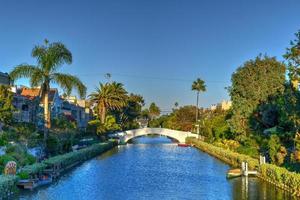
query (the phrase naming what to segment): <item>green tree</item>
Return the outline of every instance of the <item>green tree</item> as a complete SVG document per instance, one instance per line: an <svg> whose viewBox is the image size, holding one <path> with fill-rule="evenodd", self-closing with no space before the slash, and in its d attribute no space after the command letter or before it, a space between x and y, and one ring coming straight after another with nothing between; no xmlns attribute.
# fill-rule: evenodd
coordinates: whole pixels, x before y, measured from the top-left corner
<svg viewBox="0 0 300 200"><path fill-rule="evenodd" d="M199 111L199 96L200 92L205 92L206 90L206 86L204 81L199 78L193 82L192 86L192 90L195 91L196 91L197 95L196 106L196 117L195 119L197 123Z"/></svg>
<svg viewBox="0 0 300 200"><path fill-rule="evenodd" d="M250 132L249 121L251 116L255 115L254 111L258 108L258 106L267 102L271 98L278 95L282 94L284 90L285 78L285 65L282 63L277 61L274 57L263 56L257 56L254 60L250 60L246 62L233 73L231 81L233 82L229 90L232 102L232 116L230 120L230 127L233 132L238 134L245 135Z"/></svg>
<svg viewBox="0 0 300 200"><path fill-rule="evenodd" d="M99 87L96 88L95 92L89 95L90 100L92 104L96 105L96 109L99 120L100 118L101 123L105 123L105 121L106 115L109 110L120 110L126 105L127 99L127 92L124 88L123 84L121 83L114 82L110 83L104 83L106 84L99 83Z"/></svg>
<svg viewBox="0 0 300 200"><path fill-rule="evenodd" d="M299 82L300 68L300 32L299 30L296 34L295 32L296 39L290 42L290 46L291 47L287 48L286 54L284 56L288 63L289 77L292 84L295 89L298 89Z"/></svg>
<svg viewBox="0 0 300 200"><path fill-rule="evenodd" d="M175 109L178 108L179 104L180 103L176 102L174 104Z"/></svg>
<svg viewBox="0 0 300 200"><path fill-rule="evenodd" d="M122 109L117 111L113 111L112 113L120 124L123 130L137 128L138 126L136 119L141 116L142 108L144 105L144 100L142 96L141 95L133 94L131 93L128 97L126 103L126 104Z"/></svg>
<svg viewBox="0 0 300 200"><path fill-rule="evenodd" d="M159 107L153 102L152 102L149 107L149 115L151 120L152 120L159 116L161 112Z"/></svg>
<svg viewBox="0 0 300 200"><path fill-rule="evenodd" d="M13 97L13 93L10 91L9 90L8 86L0 85L0 132L2 127L1 123L2 124L6 125L11 123L13 118L13 111L15 110L12 104Z"/></svg>
<svg viewBox="0 0 300 200"><path fill-rule="evenodd" d="M166 128L185 131L191 131L192 128L195 121L195 116L194 109L195 111L195 106L183 106L173 111L173 114L172 112L164 123L163 123Z"/></svg>
<svg viewBox="0 0 300 200"><path fill-rule="evenodd" d="M106 115L106 117L104 123L102 123L99 119L91 120L89 123L89 125L95 127L97 134L99 135L111 132L118 130L121 130L121 128L119 124L117 124L115 117L111 115Z"/></svg>
<svg viewBox="0 0 300 200"><path fill-rule="evenodd" d="M43 102L44 106L44 140L47 140L48 131L51 127L51 123L49 105L49 99L50 83L55 83L65 90L67 94L71 93L72 89L76 89L81 97L84 97L86 93L86 88L84 84L75 76L68 74L59 73L58 71L60 67L64 64L72 64L72 55L70 51L66 48L64 44L58 42L50 43L45 39L45 44L35 46L32 51L32 57L37 58L37 64L35 67L34 65L22 64L17 66L11 71L10 76L14 81L20 78L30 78L30 85L33 87L41 87L40 96Z"/></svg>

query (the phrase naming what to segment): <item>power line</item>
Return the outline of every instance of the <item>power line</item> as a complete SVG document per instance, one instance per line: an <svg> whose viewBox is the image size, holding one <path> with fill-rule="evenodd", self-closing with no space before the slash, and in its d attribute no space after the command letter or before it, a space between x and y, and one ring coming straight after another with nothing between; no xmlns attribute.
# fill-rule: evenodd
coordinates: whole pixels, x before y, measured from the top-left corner
<svg viewBox="0 0 300 200"><path fill-rule="evenodd" d="M166 81L175 81L188 82L192 82L195 80L189 79L185 79L174 77L170 77L172 78L165 76L151 76L139 75L125 74L115 73L111 73L110 72L111 76L127 77L143 79L163 80ZM89 76L87 77L94 76L103 76L103 77L108 74L106 73L90 73L86 74L78 74L76 75L83 76ZM216 81L208 80L204 82L213 83L229 83L226 81Z"/></svg>

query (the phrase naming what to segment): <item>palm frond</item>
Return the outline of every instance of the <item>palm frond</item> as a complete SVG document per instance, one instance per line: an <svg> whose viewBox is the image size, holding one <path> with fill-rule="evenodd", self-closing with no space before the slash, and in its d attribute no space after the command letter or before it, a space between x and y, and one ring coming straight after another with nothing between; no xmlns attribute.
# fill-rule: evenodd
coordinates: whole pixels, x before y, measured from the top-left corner
<svg viewBox="0 0 300 200"><path fill-rule="evenodd" d="M64 64L71 64L72 62L72 56L71 52L67 49L65 45L59 42L49 43L51 44L46 43L45 45L36 45L32 51L32 56L36 58L37 58L39 65L46 71L50 73L55 71L59 67L63 65Z"/></svg>
<svg viewBox="0 0 300 200"><path fill-rule="evenodd" d="M42 71L37 67L32 65L22 64L17 66L10 72L10 76L12 80L16 80L20 78L31 78L32 75L38 71Z"/></svg>
<svg viewBox="0 0 300 200"><path fill-rule="evenodd" d="M31 76L30 81L31 88L32 87L37 87L42 85L44 81L47 77L46 75L46 78L42 70L38 69L36 70L35 70Z"/></svg>
<svg viewBox="0 0 300 200"><path fill-rule="evenodd" d="M204 81L199 78L197 80L193 82L192 86L192 90L194 90L200 92L202 91L203 92L207 91L206 90L206 86Z"/></svg>
<svg viewBox="0 0 300 200"><path fill-rule="evenodd" d="M69 74L55 73L53 75L52 73L51 80L53 82L55 82L63 88L68 95L72 92L72 89L78 90L77 91L81 98L86 96L86 88L84 84L75 76Z"/></svg>

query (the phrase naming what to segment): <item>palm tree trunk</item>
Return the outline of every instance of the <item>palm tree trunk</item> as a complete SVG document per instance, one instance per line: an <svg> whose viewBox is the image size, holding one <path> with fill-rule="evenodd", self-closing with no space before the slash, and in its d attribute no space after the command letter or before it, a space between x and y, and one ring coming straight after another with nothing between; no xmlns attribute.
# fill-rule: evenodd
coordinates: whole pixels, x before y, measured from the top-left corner
<svg viewBox="0 0 300 200"><path fill-rule="evenodd" d="M49 109L49 92L47 91L45 91L44 98L44 140L46 143L47 139L49 130L51 126L50 112Z"/></svg>
<svg viewBox="0 0 300 200"><path fill-rule="evenodd" d="M199 96L199 92L197 92L197 96L196 109L196 124L198 120L198 110Z"/></svg>
<svg viewBox="0 0 300 200"><path fill-rule="evenodd" d="M105 106L102 107L101 118L101 123L105 124L103 123L105 123L106 109Z"/></svg>

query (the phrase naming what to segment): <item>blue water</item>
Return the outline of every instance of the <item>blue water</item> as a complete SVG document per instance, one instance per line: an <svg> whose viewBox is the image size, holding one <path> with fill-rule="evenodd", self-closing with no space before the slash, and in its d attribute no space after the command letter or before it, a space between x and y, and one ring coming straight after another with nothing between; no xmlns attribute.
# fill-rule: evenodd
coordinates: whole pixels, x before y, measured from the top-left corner
<svg viewBox="0 0 300 200"><path fill-rule="evenodd" d="M132 144L118 147L96 158L86 162L80 166L62 176L59 180L51 185L32 192L23 192L19 195L21 199L35 199L50 200L55 199L68 200L72 199L93 200L99 199L108 200L118 200L125 199L134 200L151 199L156 200L179 199L202 199L206 200L249 199L289 199L291 198L282 191L277 189L270 185L255 178L239 178L231 180L226 180L226 172L230 167L216 159L194 148L190 148L179 147L169 139L164 137L142 137L134 140Z"/></svg>

